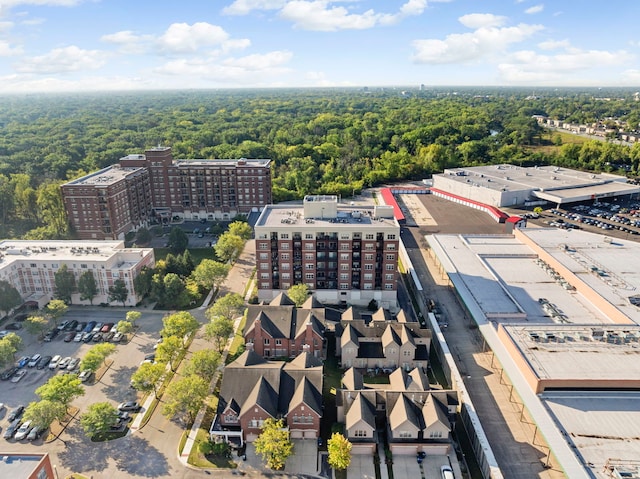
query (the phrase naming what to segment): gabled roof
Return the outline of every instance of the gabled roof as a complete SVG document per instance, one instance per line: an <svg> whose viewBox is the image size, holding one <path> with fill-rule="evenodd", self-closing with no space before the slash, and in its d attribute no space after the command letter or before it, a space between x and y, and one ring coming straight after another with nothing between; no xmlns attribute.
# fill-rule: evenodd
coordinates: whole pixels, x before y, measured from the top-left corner
<svg viewBox="0 0 640 479"><path fill-rule="evenodd" d="M415 346L414 334L413 334L411 330L406 327L406 325L403 325L400 329L400 340L403 345L408 343L413 345Z"/></svg>
<svg viewBox="0 0 640 479"><path fill-rule="evenodd" d="M382 344L383 348L387 348L389 346L393 344L400 346L401 342L400 338L398 335L389 324L382 335Z"/></svg>
<svg viewBox="0 0 640 479"><path fill-rule="evenodd" d="M269 304L269 305L274 306L295 306L296 305L294 301L290 299L286 293L282 292L281 291Z"/></svg>
<svg viewBox="0 0 640 479"><path fill-rule="evenodd" d="M297 387L289 403L288 410L289 411L301 404L308 406L320 416L322 416L322 397L320 393L310 381L305 376Z"/></svg>
<svg viewBox="0 0 640 479"><path fill-rule="evenodd" d="M378 309L372 316L372 321L386 321L389 319L387 311L382 308L378 308Z"/></svg>
<svg viewBox="0 0 640 479"><path fill-rule="evenodd" d="M271 416L276 417L278 412L277 403L278 405L278 400L276 392L266 379L263 377L260 378L243 404L241 410L241 416L256 406L259 406Z"/></svg>
<svg viewBox="0 0 640 479"><path fill-rule="evenodd" d="M346 390L360 390L364 388L362 374L352 367L346 370L342 378L342 384Z"/></svg>
<svg viewBox="0 0 640 479"><path fill-rule="evenodd" d="M244 367L251 366L266 364L268 361L258 354L251 350L248 350L243 353L233 362L226 366L226 368Z"/></svg>
<svg viewBox="0 0 640 479"><path fill-rule="evenodd" d="M349 324L345 328L340 339L341 343L341 347L343 347L347 344L351 342L358 346L359 344L359 335L356 329L351 326L353 325Z"/></svg>
<svg viewBox="0 0 640 479"><path fill-rule="evenodd" d="M236 415L240 415L241 406L237 403L235 399L231 399L227 406L224 410L229 410L233 411Z"/></svg>
<svg viewBox="0 0 640 479"><path fill-rule="evenodd" d="M399 323L404 323L408 322L408 319L403 309L401 309L397 315L396 317L396 321Z"/></svg>
<svg viewBox="0 0 640 479"><path fill-rule="evenodd" d="M422 408L422 412L426 429L439 422L446 427L449 431L451 430L448 416L445 411L439 400L435 399L431 393L427 398Z"/></svg>
<svg viewBox="0 0 640 479"><path fill-rule="evenodd" d="M292 336L292 330L295 323L295 309L291 307L267 307L258 311L257 315L245 330L245 335L254 329L258 320L260 321L261 327L264 332L273 338L283 338L290 339ZM249 317L246 321L249 322Z"/></svg>
<svg viewBox="0 0 640 479"><path fill-rule="evenodd" d="M396 402L388 417L390 429L394 430L408 423L416 429L420 429L421 427L419 417L413 403L405 396L402 394Z"/></svg>
<svg viewBox="0 0 640 479"><path fill-rule="evenodd" d="M425 391L430 389L427 376L418 368L414 368L409 372L402 368L398 368L389 375L391 390L398 391Z"/></svg>
<svg viewBox="0 0 640 479"><path fill-rule="evenodd" d="M298 309L296 312L296 330L294 338L297 338L301 335L306 331L307 324L310 322L312 326L313 331L320 336L324 336L325 327L312 311Z"/></svg>
<svg viewBox="0 0 640 479"><path fill-rule="evenodd" d="M310 352L304 351L291 361L287 363L285 363L284 368L285 370L298 369L307 369L311 368L322 367L323 363L321 359L314 357Z"/></svg>
<svg viewBox="0 0 640 479"><path fill-rule="evenodd" d="M314 296L316 295L310 295L302 305L301 308L302 309L324 308L324 305Z"/></svg>
<svg viewBox="0 0 640 479"><path fill-rule="evenodd" d="M360 318L356 318L356 314L352 306L342 313L342 320L349 321L351 321L355 319L359 319Z"/></svg>
<svg viewBox="0 0 640 479"><path fill-rule="evenodd" d="M360 422L363 422L370 426L375 431L375 416L373 411L373 407L366 398L363 397L361 393L358 393L347 413L345 419L345 427L348 429L356 425Z"/></svg>

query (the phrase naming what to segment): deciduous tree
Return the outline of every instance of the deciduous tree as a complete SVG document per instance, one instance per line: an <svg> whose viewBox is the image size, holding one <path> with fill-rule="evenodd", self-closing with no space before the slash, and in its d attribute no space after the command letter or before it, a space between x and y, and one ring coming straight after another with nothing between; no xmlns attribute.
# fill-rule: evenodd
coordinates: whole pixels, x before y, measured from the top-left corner
<svg viewBox="0 0 640 479"><path fill-rule="evenodd" d="M181 341L185 341L186 337L197 330L200 326L200 324L191 313L185 311L166 316L163 320L163 328L161 332L163 337L172 336L178 337Z"/></svg>
<svg viewBox="0 0 640 479"><path fill-rule="evenodd" d="M20 294L16 288L8 282L4 280L0 280L0 312L6 313L15 307L20 305L22 301Z"/></svg>
<svg viewBox="0 0 640 479"><path fill-rule="evenodd" d="M282 470L288 457L293 454L293 444L290 439L289 431L285 429L283 420L269 418L264 421L261 433L255 441L254 445L257 453L261 455L266 462L267 466L274 470Z"/></svg>
<svg viewBox="0 0 640 479"><path fill-rule="evenodd" d="M351 461L351 453L352 445L350 441L340 433L333 433L327 444L328 452L328 462L331 467L337 470L343 470L347 469Z"/></svg>
<svg viewBox="0 0 640 479"><path fill-rule="evenodd" d="M163 338L163 342L158 345L156 352L156 360L161 363L169 363L171 370L175 372L175 368L177 367L177 360L183 348L183 343L181 338L176 336L168 336Z"/></svg>
<svg viewBox="0 0 640 479"><path fill-rule="evenodd" d="M251 227L247 222L239 221L234 221L229 225L228 230L229 234L235 235L239 237L245 241L248 241L253 235L253 231Z"/></svg>
<svg viewBox="0 0 640 479"><path fill-rule="evenodd" d="M189 239L187 235L180 227L174 226L170 231L168 239L168 246L170 250L173 254L179 254L186 250L187 246L188 248Z"/></svg>
<svg viewBox="0 0 640 479"><path fill-rule="evenodd" d="M219 352L221 353L224 349L227 343L229 337L234 331L234 321L223 316L218 316L211 319L209 323L205 325L204 331L204 335L207 340L214 341Z"/></svg>
<svg viewBox="0 0 640 479"><path fill-rule="evenodd" d="M80 380L76 375L66 374L53 376L44 384L36 389L35 393L43 400L55 401L68 406L74 398L84 395L85 391Z"/></svg>
<svg viewBox="0 0 640 479"><path fill-rule="evenodd" d="M287 291L287 294L291 300L295 302L297 307L302 306L308 297L308 288L306 284L299 284L291 286Z"/></svg>
<svg viewBox="0 0 640 479"><path fill-rule="evenodd" d="M51 400L42 400L38 401L32 402L25 408L23 419L32 421L32 424L39 427L43 430L47 428L52 424L54 420L61 420L65 417L67 408L66 405L60 402Z"/></svg>
<svg viewBox="0 0 640 479"><path fill-rule="evenodd" d="M49 320L45 317L41 315L33 315L28 317L25 321L25 330L29 333L38 336L42 335L49 327Z"/></svg>
<svg viewBox="0 0 640 479"><path fill-rule="evenodd" d="M203 378L193 375L189 375L175 381L171 382L167 388L165 396L163 396L165 403L162 411L163 415L170 418L177 417L186 425L192 423L200 409L203 405L208 393L208 384Z"/></svg>
<svg viewBox="0 0 640 479"><path fill-rule="evenodd" d="M158 363L143 363L136 372L134 372L131 378L131 386L138 391L147 392L153 391L156 399L158 399L157 393L160 386L160 383L166 372L164 364Z"/></svg>
<svg viewBox="0 0 640 479"><path fill-rule="evenodd" d="M220 364L221 356L217 351L210 349L204 349L194 352L186 368L188 374L194 374L203 378L210 382Z"/></svg>
<svg viewBox="0 0 640 479"><path fill-rule="evenodd" d="M225 280L230 270L231 265L208 259L204 259L200 263L194 270L192 275L199 287L205 290L215 289L219 288L220 284Z"/></svg>
<svg viewBox="0 0 640 479"><path fill-rule="evenodd" d="M214 318L221 316L230 319L232 319L243 312L245 308L244 300L242 296L236 293L229 293L220 298L207 310L206 314L207 318L211 320Z"/></svg>
<svg viewBox="0 0 640 479"><path fill-rule="evenodd" d="M108 432L113 424L115 424L118 418L118 411L113 405L107 402L100 402L89 405L86 412L80 416L80 423L83 429L90 438L99 433Z"/></svg>
<svg viewBox="0 0 640 479"><path fill-rule="evenodd" d="M72 301L72 295L77 291L75 278L72 272L68 270L67 264L62 264L58 270L54 273L55 291L56 298L61 300L70 305Z"/></svg>
<svg viewBox="0 0 640 479"><path fill-rule="evenodd" d="M232 263L238 258L244 247L244 241L239 236L225 232L219 239L214 248L217 256L223 261Z"/></svg>
<svg viewBox="0 0 640 479"><path fill-rule="evenodd" d="M98 289L96 281L93 273L90 269L82 273L78 280L78 290L80 294L80 298L82 301L89 300L91 305L93 304L93 300L98 293Z"/></svg>
<svg viewBox="0 0 640 479"><path fill-rule="evenodd" d="M124 280L120 279L115 279L113 286L109 287L109 301L116 301L120 302L125 306L127 298L129 293Z"/></svg>

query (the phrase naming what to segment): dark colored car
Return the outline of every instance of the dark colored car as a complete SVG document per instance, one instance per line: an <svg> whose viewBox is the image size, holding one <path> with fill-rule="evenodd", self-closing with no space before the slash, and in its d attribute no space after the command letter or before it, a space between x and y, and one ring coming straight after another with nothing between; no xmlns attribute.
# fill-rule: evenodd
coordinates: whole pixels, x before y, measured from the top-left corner
<svg viewBox="0 0 640 479"><path fill-rule="evenodd" d="M20 368L26 367L31 358L28 356L22 356L17 362L17 366Z"/></svg>
<svg viewBox="0 0 640 479"><path fill-rule="evenodd" d="M78 323L78 321L76 320L72 320L66 324L64 328L65 331L74 331Z"/></svg>
<svg viewBox="0 0 640 479"><path fill-rule="evenodd" d="M130 411L137 412L141 409L141 405L138 402L134 401L128 401L126 402L120 403L118 406L118 410L121 411Z"/></svg>
<svg viewBox="0 0 640 479"><path fill-rule="evenodd" d="M13 409L7 418L9 422L10 422L21 417L23 412L24 412L25 406L21 405L20 405Z"/></svg>
<svg viewBox="0 0 640 479"><path fill-rule="evenodd" d="M20 421L21 420L17 419L12 421L10 425L8 425L3 435L4 439L10 439L14 436L18 429L20 425Z"/></svg>
<svg viewBox="0 0 640 479"><path fill-rule="evenodd" d="M91 332L87 332L89 333L85 333L85 336L83 340L86 344L87 343L91 341L93 337L93 333Z"/></svg>
<svg viewBox="0 0 640 479"><path fill-rule="evenodd" d="M0 379L5 381L11 379L12 376L18 371L18 367L13 367L9 369L0 374Z"/></svg>
<svg viewBox="0 0 640 479"><path fill-rule="evenodd" d="M59 330L56 328L55 328L46 333L44 340L45 342L49 342L53 339L59 334L60 330Z"/></svg>
<svg viewBox="0 0 640 479"><path fill-rule="evenodd" d="M95 321L92 321L88 322L84 330L82 331L87 332L92 332L94 327L95 327L96 323Z"/></svg>
<svg viewBox="0 0 640 479"><path fill-rule="evenodd" d="M102 341L103 337L102 333L98 332L94 334L92 340L94 342L98 342Z"/></svg>
<svg viewBox="0 0 640 479"><path fill-rule="evenodd" d="M4 327L8 330L11 330L16 331L22 329L22 325L19 323L11 323Z"/></svg>
<svg viewBox="0 0 640 479"><path fill-rule="evenodd" d="M71 342L74 338L76 333L74 332L76 331L69 331L71 332L67 332L64 337L64 342Z"/></svg>
<svg viewBox="0 0 640 479"><path fill-rule="evenodd" d="M46 355L48 356L43 356L38 362L36 366L37 369L41 370L48 366L50 361L51 361L52 357L51 355Z"/></svg>

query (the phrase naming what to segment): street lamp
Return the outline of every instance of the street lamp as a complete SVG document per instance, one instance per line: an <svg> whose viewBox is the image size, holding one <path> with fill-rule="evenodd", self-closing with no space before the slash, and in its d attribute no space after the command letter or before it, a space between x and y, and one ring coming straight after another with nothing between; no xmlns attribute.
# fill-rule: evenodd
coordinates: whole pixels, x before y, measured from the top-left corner
<svg viewBox="0 0 640 479"><path fill-rule="evenodd" d="M59 479L58 471L57 470L57 466L55 465L53 465L54 472L55 474L55 478L58 479Z"/></svg>

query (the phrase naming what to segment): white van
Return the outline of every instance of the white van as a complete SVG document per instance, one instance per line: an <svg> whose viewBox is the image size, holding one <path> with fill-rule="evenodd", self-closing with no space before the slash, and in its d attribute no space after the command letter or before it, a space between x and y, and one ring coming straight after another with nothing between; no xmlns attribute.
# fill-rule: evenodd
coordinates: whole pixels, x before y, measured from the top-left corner
<svg viewBox="0 0 640 479"><path fill-rule="evenodd" d="M51 360L49 364L49 369L53 369L52 370L57 368L59 363L61 359L61 355L55 355Z"/></svg>
<svg viewBox="0 0 640 479"><path fill-rule="evenodd" d="M449 465L444 465L442 466L441 467L441 475L442 479L455 479L452 469Z"/></svg>

